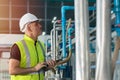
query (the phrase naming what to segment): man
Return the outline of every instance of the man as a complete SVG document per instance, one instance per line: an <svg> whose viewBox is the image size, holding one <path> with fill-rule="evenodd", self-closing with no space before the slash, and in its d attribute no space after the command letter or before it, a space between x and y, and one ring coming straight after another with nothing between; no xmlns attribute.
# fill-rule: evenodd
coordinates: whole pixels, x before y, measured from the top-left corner
<svg viewBox="0 0 120 80"><path fill-rule="evenodd" d="M43 55L45 55L44 51L45 47L43 42L42 44L42 42L38 40L38 36L42 34L42 27L39 22L38 18L34 15L30 13L25 13L27 14L24 14L21 18L19 22L20 30L21 31L24 33L25 33L23 40L17 42L12 46L10 54L9 67L9 72L11 76L11 80L44 80L44 73L45 69L50 69L55 66L55 61L51 60L49 61L45 61L45 56Z"/></svg>

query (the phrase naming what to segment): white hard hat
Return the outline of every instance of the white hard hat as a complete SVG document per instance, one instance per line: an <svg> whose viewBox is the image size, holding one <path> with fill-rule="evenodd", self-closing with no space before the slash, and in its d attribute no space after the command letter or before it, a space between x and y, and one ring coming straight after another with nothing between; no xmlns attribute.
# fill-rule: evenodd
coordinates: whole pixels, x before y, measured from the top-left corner
<svg viewBox="0 0 120 80"><path fill-rule="evenodd" d="M25 32L25 30L27 26L26 24L30 23L31 22L39 20L38 19L36 16L30 13L25 13L27 14L24 14L21 18L19 22L20 31L23 32Z"/></svg>

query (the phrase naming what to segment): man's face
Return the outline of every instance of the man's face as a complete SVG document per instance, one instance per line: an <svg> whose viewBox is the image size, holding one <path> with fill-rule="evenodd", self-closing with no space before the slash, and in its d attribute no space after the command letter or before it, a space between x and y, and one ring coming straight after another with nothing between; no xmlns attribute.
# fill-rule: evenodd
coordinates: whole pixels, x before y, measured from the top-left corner
<svg viewBox="0 0 120 80"><path fill-rule="evenodd" d="M35 22L31 22L30 25L31 31L34 36L38 36L42 34L42 27L40 23L38 22L40 21L33 21Z"/></svg>

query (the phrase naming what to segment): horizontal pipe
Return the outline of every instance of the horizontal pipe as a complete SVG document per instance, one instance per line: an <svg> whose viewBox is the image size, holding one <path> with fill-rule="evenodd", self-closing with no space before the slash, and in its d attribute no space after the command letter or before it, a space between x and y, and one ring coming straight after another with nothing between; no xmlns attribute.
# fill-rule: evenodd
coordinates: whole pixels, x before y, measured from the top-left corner
<svg viewBox="0 0 120 80"><path fill-rule="evenodd" d="M96 7L92 6L91 5L88 9L89 9L89 11L97 10L96 9Z"/></svg>

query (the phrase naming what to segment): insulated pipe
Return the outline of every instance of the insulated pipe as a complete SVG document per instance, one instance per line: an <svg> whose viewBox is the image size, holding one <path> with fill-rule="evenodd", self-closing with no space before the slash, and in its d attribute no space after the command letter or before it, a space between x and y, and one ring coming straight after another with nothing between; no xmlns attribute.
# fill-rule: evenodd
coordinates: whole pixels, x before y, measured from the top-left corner
<svg viewBox="0 0 120 80"><path fill-rule="evenodd" d="M112 76L111 73L111 62L110 58L111 58L110 56L111 52L110 48L111 44L110 46L111 40L111 21L110 23L111 19L111 15L110 11L111 11L110 5L111 1L109 0L97 0L97 49L96 47L97 51L97 64L96 73L95 80L112 80L111 77Z"/></svg>
<svg viewBox="0 0 120 80"><path fill-rule="evenodd" d="M57 52L56 47L56 29L55 31L57 21L54 21L53 26L53 33L54 37L53 38L54 50L54 58L55 56L54 60L56 60L56 50Z"/></svg>
<svg viewBox="0 0 120 80"><path fill-rule="evenodd" d="M89 36L88 31L89 23L89 19L88 4L88 0L75 0L75 5L74 3L75 7L75 30L76 46L76 80L90 80L90 68L89 70L90 65L88 61L89 61Z"/></svg>
<svg viewBox="0 0 120 80"><path fill-rule="evenodd" d="M54 37L53 31L54 33L54 29L52 29L50 34L51 36L51 49L52 57L55 61L55 55L52 53L55 53L55 51L54 44L55 46L54 42L54 38L53 35Z"/></svg>
<svg viewBox="0 0 120 80"><path fill-rule="evenodd" d="M55 58L56 56L55 60L57 60L58 50L58 45L59 47L58 43L59 45L58 40L58 32L55 27L56 38L55 36L56 40L55 38L56 42L55 44L56 50L55 49L56 53L55 51Z"/></svg>
<svg viewBox="0 0 120 80"><path fill-rule="evenodd" d="M66 20L65 16L66 10L73 10L75 8L72 6L62 6L61 11L62 16L61 14L62 18L62 42L63 50L62 48L63 58L66 58L67 54L66 56Z"/></svg>
<svg viewBox="0 0 120 80"><path fill-rule="evenodd" d="M97 22L96 20L96 27L97 25L96 30L96 62L97 62L98 53L99 55L100 53L101 48L102 36L102 28L100 26L102 20L101 15L102 17L101 13L102 15L102 7L100 7L101 5L101 0L97 0L96 4L97 4L96 8L97 6L96 15L97 19L96 17ZM100 66L99 65L99 64L100 63L95 63L98 64L97 66L98 70L96 70L96 72L95 76L96 76L100 75L98 73L101 71L98 71Z"/></svg>
<svg viewBox="0 0 120 80"><path fill-rule="evenodd" d="M56 46L56 25L57 21L55 16L52 21L53 25L53 29L51 31L51 53L53 53L52 57L53 57L54 60L56 60L56 51L57 53Z"/></svg>
<svg viewBox="0 0 120 80"><path fill-rule="evenodd" d="M75 33L76 47L76 57L75 55L76 61L76 71L75 69L76 73L75 76L76 74L76 80L82 80L82 76L81 69L82 71L81 64L80 58L81 60L80 56L81 58L80 53L80 0L75 0L74 4L75 6Z"/></svg>

